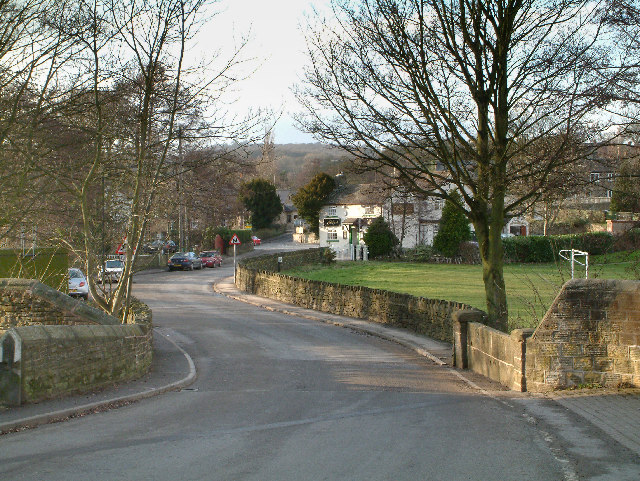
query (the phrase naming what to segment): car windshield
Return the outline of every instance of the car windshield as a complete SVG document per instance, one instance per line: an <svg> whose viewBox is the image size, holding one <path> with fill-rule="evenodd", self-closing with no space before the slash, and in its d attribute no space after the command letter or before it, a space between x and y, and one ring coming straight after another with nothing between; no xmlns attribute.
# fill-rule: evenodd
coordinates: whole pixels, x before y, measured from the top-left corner
<svg viewBox="0 0 640 481"><path fill-rule="evenodd" d="M79 269L69 269L69 278L71 279L82 278L84 277L82 273Z"/></svg>
<svg viewBox="0 0 640 481"><path fill-rule="evenodd" d="M212 257L216 255L216 252L214 251L205 251L207 252L203 252L199 255L202 257Z"/></svg>
<svg viewBox="0 0 640 481"><path fill-rule="evenodd" d="M124 266L123 265L122 261L118 260L109 260L107 261L106 262L106 267L109 268L121 268Z"/></svg>
<svg viewBox="0 0 640 481"><path fill-rule="evenodd" d="M181 252L177 252L179 253L175 253L172 257L173 258L186 257L186 254Z"/></svg>

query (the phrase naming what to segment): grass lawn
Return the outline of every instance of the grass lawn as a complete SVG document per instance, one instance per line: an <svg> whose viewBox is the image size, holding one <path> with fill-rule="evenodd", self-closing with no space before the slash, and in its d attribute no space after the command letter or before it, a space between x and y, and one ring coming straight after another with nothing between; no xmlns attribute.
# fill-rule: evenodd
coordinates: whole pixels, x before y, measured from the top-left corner
<svg viewBox="0 0 640 481"><path fill-rule="evenodd" d="M433 264L371 261L367 262L339 262L331 266L307 266L287 271L286 274L316 280L352 285L359 285L430 298L459 301L486 311L481 266L469 265ZM557 294L562 284L571 278L569 262L558 264L506 264L504 272L508 299L510 319L510 329L525 327L536 327ZM596 256L590 259L589 278L638 279L638 262L640 255L639 251L632 253L618 253L606 256ZM576 277L584 277L584 267L576 266Z"/></svg>

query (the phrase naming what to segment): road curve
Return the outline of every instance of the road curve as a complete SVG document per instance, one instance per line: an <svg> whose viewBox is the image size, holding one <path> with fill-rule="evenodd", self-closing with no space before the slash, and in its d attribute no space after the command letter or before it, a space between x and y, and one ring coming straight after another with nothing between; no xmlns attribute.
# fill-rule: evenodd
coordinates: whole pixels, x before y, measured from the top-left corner
<svg viewBox="0 0 640 481"><path fill-rule="evenodd" d="M592 467L584 454L570 452L555 443L553 433L525 414L521 404L509 402L505 393L493 396L473 388L452 371L391 342L324 323L265 310L215 294L211 287L216 278L232 275L231 261L226 257L224 267L191 272L165 272L137 277L135 293L153 308L154 323L194 358L198 378L190 387L117 409L0 438L0 479L19 480L153 479L158 480L553 480L589 479L590 475L606 475L608 466ZM633 466L633 459L618 458L622 478ZM266 243L258 249L266 251L293 247L289 245Z"/></svg>

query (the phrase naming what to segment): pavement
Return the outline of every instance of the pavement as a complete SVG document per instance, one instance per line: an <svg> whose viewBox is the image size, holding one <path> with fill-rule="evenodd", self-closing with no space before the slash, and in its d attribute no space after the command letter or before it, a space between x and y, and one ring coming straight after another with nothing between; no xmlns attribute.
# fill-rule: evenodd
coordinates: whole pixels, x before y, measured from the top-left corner
<svg viewBox="0 0 640 481"><path fill-rule="evenodd" d="M489 396L502 399L507 395L523 400L544 397L567 411L579 416L604 432L640 457L640 389L590 389L556 392L543 395L506 391L494 384L494 388L487 388L487 383L480 383L470 373L450 367L451 359L451 346L447 343L434 340L402 329L392 328L363 320L334 315L304 308L249 294L238 290L233 283L233 278L229 277L215 283L212 289L231 298L277 312L332 324L379 337L402 345L446 368L474 388ZM194 363L190 356L171 339L172 331L154 327L154 356L150 372L141 379L93 393L73 396L12 408L0 408L0 434L28 429L40 425L114 408L167 392L184 389L194 382L197 374Z"/></svg>

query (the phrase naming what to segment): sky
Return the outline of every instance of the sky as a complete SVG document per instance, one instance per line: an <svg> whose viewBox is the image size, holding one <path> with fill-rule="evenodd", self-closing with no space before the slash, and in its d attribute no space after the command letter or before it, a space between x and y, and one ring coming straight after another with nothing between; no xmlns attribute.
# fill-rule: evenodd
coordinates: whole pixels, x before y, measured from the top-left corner
<svg viewBox="0 0 640 481"><path fill-rule="evenodd" d="M201 31L198 43L200 48L209 49L219 48L226 52L231 52L243 36L248 35L250 39L243 56L247 59L255 59L248 63L244 71L250 77L236 84L232 110L241 114L251 108L268 108L283 114L275 125L275 143L294 143L315 142L311 136L296 129L291 115L300 108L291 90L294 84L300 81L306 60L304 36L299 26L305 22L305 14L312 12L312 8L326 8L330 0L222 0L215 8L221 12L206 22Z"/></svg>

